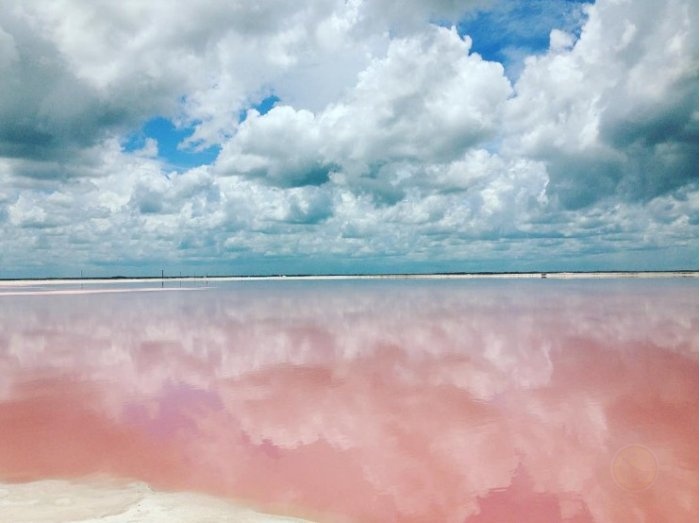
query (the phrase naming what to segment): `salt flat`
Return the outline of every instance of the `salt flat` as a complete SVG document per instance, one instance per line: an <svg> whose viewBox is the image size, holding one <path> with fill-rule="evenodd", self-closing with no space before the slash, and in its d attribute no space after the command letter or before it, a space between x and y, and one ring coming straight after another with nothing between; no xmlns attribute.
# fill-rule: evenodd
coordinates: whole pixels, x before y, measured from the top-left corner
<svg viewBox="0 0 700 523"><path fill-rule="evenodd" d="M214 523L234 521L238 523L304 523L302 519L262 513L232 502L201 494L186 492L156 492L143 482L119 483L108 478L97 478L92 481L44 480L22 483L0 483L0 516L3 522L23 523Z"/></svg>

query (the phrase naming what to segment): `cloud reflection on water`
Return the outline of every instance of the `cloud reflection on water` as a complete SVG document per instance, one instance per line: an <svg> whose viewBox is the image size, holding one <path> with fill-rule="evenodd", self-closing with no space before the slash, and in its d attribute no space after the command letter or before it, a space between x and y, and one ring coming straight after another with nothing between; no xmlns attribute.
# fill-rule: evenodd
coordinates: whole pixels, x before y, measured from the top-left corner
<svg viewBox="0 0 700 523"><path fill-rule="evenodd" d="M15 480L82 476L97 472L147 481L156 488L202 491L241 499L277 511L335 521L449 521L479 523L531 517L533 521L692 521L697 519L697 283L675 281L323 282L236 283L195 293L147 293L3 298L0 302L0 477ZM654 453L659 469L652 486L642 492L629 492L614 482L609 468L618 449L631 444L642 444Z"/></svg>

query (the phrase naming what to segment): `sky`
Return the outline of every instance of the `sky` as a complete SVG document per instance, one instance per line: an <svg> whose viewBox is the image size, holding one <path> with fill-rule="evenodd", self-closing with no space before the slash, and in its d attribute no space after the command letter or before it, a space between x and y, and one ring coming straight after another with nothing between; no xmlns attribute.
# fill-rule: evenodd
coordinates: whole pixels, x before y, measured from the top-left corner
<svg viewBox="0 0 700 523"><path fill-rule="evenodd" d="M698 6L695 0L599 0L594 3L562 0L383 0L153 1L4 0L0 5L0 277L153 275L286 274L594 270L698 269Z"/></svg>

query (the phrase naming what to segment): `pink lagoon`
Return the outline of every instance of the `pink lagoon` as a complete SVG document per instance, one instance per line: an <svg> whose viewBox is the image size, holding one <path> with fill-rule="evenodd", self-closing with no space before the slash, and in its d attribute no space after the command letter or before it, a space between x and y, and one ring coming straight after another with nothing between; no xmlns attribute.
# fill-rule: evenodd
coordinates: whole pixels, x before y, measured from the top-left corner
<svg viewBox="0 0 700 523"><path fill-rule="evenodd" d="M0 286L0 522L262 521L523 523L694 522L698 520L698 287L696 278L533 280L505 279L286 281L153 282Z"/></svg>

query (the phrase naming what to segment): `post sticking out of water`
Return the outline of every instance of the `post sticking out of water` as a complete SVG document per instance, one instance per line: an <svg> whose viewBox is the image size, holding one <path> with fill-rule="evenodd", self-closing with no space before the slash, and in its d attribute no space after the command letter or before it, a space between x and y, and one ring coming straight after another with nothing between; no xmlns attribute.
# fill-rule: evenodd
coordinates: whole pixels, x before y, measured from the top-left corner
<svg viewBox="0 0 700 523"><path fill-rule="evenodd" d="M161 287L165 286L164 285L164 271L165 270L161 269Z"/></svg>

